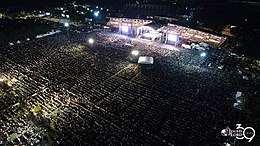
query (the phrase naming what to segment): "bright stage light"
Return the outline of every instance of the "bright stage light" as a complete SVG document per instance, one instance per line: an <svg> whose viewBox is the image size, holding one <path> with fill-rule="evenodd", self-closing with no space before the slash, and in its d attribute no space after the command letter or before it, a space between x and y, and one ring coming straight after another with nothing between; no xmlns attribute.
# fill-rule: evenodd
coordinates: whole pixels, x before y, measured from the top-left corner
<svg viewBox="0 0 260 146"><path fill-rule="evenodd" d="M93 44L94 43L94 39L93 38L89 38L88 41L89 44Z"/></svg>
<svg viewBox="0 0 260 146"><path fill-rule="evenodd" d="M201 57L205 57L207 54L204 52L203 51L200 55Z"/></svg>
<svg viewBox="0 0 260 146"><path fill-rule="evenodd" d="M127 33L128 33L129 29L128 26L121 26L122 32Z"/></svg>
<svg viewBox="0 0 260 146"><path fill-rule="evenodd" d="M143 36L147 38L156 38L158 35L159 34L153 33L144 33Z"/></svg>
<svg viewBox="0 0 260 146"><path fill-rule="evenodd" d="M131 53L132 55L137 56L139 55L139 51L137 50L133 50Z"/></svg>
<svg viewBox="0 0 260 146"><path fill-rule="evenodd" d="M174 41L175 43L178 39L177 35L173 34L168 34L168 40L170 41Z"/></svg>

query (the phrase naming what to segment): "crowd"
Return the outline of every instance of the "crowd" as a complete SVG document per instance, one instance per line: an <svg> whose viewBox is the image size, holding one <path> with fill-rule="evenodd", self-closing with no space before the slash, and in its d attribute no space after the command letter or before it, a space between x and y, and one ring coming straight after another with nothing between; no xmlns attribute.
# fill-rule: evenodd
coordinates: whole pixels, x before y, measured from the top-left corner
<svg viewBox="0 0 260 146"><path fill-rule="evenodd" d="M176 33L180 35L180 37L185 39L197 42L203 42L218 46L219 46L224 42L226 38L224 37L217 36L209 33L207 33L193 29L192 29L185 27L173 24L168 24L167 30L171 33Z"/></svg>
<svg viewBox="0 0 260 146"><path fill-rule="evenodd" d="M259 82L254 80L244 81L237 73L207 67L206 62L219 65L218 51L211 50L212 58L201 58L199 55L163 49L157 43L147 43L107 32L99 31L87 33L75 33L71 31L68 37L67 32L23 42L15 45L1 48L1 70L8 79L15 79L9 90L13 91L1 98L1 108L0 125L1 141L5 144L44 144L49 142L49 138L57 145L221 145L225 140L219 132L228 125L245 122L233 115L239 114L233 107L235 91L241 91L249 95L257 93ZM154 56L155 62L151 69L147 70L127 60L132 49L138 49L142 55ZM94 38L95 42L89 45L88 38Z"/></svg>

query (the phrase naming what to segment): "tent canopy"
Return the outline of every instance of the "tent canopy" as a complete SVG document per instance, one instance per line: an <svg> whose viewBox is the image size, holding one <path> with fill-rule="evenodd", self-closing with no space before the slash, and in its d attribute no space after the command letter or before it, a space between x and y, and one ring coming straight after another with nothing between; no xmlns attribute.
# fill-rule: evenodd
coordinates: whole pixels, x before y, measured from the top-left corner
<svg viewBox="0 0 260 146"><path fill-rule="evenodd" d="M154 62L154 61L153 57L145 56L140 56L138 59L138 64L153 64Z"/></svg>

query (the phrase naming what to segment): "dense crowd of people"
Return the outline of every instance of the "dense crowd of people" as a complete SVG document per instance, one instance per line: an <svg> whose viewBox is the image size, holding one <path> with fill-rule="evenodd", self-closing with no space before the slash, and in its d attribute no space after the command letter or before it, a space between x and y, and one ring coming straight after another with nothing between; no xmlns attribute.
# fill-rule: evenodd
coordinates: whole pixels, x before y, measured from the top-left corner
<svg viewBox="0 0 260 146"><path fill-rule="evenodd" d="M221 136L220 131L228 125L245 122L241 119L237 119L238 112L233 107L235 92L240 91L248 95L259 94L258 88L259 82L255 80L245 81L235 72L208 67L208 63L219 65L218 61L222 59L220 51L212 50L210 58L202 58L198 55L162 48L160 44L142 40L138 40L108 32L100 31L76 33L70 30L69 35L65 32L37 39L33 39L11 46L1 48L1 69L5 77L11 82L9 95L1 92L1 98L0 135L0 142L7 144L30 144L49 143L49 138L57 145L164 145L221 145L226 139ZM145 68L128 60L130 53L134 49L139 50L142 55L153 56L155 61L151 68ZM88 41L92 37L95 41L92 45Z"/></svg>
<svg viewBox="0 0 260 146"><path fill-rule="evenodd" d="M168 31L172 33L176 33L179 34L180 37L183 38L193 41L198 42L205 42L214 45L219 46L227 39L224 37L218 36L208 33L207 33L193 29L192 29L185 27L174 24L168 24L168 28L167 26Z"/></svg>

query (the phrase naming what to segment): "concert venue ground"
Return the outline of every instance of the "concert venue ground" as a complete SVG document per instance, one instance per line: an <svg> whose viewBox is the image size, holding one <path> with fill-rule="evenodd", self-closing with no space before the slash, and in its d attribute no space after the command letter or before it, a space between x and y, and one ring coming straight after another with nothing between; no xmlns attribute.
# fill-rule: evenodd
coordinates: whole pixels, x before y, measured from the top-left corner
<svg viewBox="0 0 260 146"><path fill-rule="evenodd" d="M221 136L221 130L228 126L235 126L238 122L244 124L243 116L239 116L240 112L233 108L234 96L238 90L252 95L257 89L259 82L243 80L236 72L205 67L205 60L198 55L171 49L166 49L155 43L144 41L138 41L101 31L85 33L78 33L71 31L68 38L67 31L61 33L37 39L33 39L11 46L2 47L0 63L1 77L5 79L6 86L1 90L0 103L0 143L7 145L19 144L26 145L46 144L61 145L174 145L179 146L188 145L197 146L221 145L229 139ZM142 54L154 57L155 61L152 69L147 70L128 60L132 48L138 49ZM94 45L88 44L87 38L95 38ZM222 56L220 51L214 50L215 55ZM219 60L213 59L212 64ZM128 43L134 46L124 45Z"/></svg>

